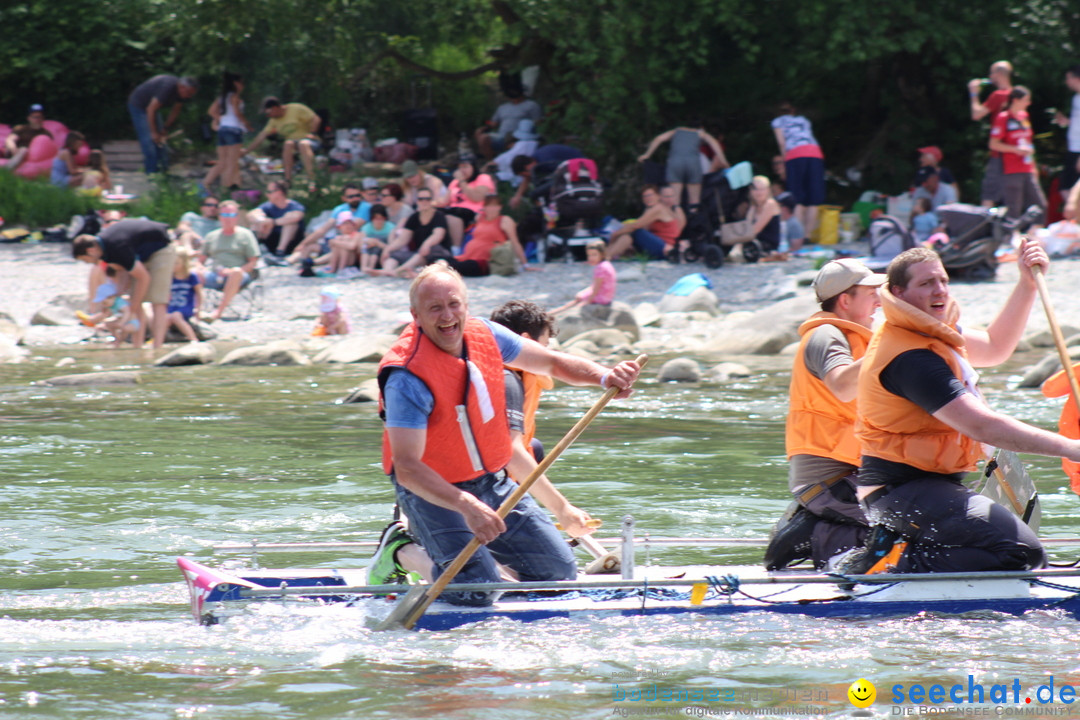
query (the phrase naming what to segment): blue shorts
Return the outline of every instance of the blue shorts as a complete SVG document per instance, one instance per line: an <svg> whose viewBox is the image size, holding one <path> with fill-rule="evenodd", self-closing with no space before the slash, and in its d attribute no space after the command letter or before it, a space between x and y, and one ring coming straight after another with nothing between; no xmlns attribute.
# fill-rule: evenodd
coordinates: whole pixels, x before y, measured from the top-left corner
<svg viewBox="0 0 1080 720"><path fill-rule="evenodd" d="M226 279L223 275L220 275L213 269L207 271L206 275L203 281L204 287L214 290L223 290ZM244 270L241 287L245 286L250 282L251 278L250 274Z"/></svg>
<svg viewBox="0 0 1080 720"><path fill-rule="evenodd" d="M516 571L521 581L544 581L574 579L577 573L576 563L571 549L546 514L530 496L526 495L505 518L507 531L476 552L448 587L453 588L454 582L496 582L502 580L496 563L501 563ZM438 576L443 568L449 565L473 537L460 513L432 504L399 485L394 481L399 506L410 522L410 532L420 543L434 562L433 575ZM490 474L455 485L460 490L471 494L495 510L519 485L501 473L497 475ZM480 606L490 605L499 593L493 592L443 593L441 598L453 604Z"/></svg>
<svg viewBox="0 0 1080 720"><path fill-rule="evenodd" d="M798 205L809 206L818 206L824 204L825 198L824 161L820 158L805 157L785 161L786 173L786 189L793 194Z"/></svg>
<svg viewBox="0 0 1080 720"><path fill-rule="evenodd" d="M667 245L663 239L651 232L643 228L631 232L634 246L640 251L646 254L652 259L664 259Z"/></svg>
<svg viewBox="0 0 1080 720"><path fill-rule="evenodd" d="M226 127L218 129L217 140L217 146L229 146L241 144L243 140L244 130L241 128Z"/></svg>

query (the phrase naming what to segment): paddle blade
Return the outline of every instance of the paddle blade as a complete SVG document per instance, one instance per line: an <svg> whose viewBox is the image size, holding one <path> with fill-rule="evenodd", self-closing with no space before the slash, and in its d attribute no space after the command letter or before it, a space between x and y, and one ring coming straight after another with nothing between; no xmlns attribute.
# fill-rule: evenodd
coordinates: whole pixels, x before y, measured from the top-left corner
<svg viewBox="0 0 1080 720"><path fill-rule="evenodd" d="M423 596L427 593L428 585L415 585L410 587L407 593L401 597L388 616L376 625L376 630L380 631L394 629L411 629L411 625L406 625L408 618L423 602Z"/></svg>
<svg viewBox="0 0 1080 720"><path fill-rule="evenodd" d="M1038 531L1041 518L1041 509L1036 487L1016 452L999 449L987 463L986 481L980 493L995 502L1007 508L1019 517L1034 531Z"/></svg>

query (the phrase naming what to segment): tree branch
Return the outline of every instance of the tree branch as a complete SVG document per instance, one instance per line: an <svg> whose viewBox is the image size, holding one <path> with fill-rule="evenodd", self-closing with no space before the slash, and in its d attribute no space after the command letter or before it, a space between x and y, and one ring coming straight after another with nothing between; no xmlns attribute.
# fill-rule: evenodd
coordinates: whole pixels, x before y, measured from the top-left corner
<svg viewBox="0 0 1080 720"><path fill-rule="evenodd" d="M490 71L500 69L505 61L497 58L491 62L466 70L454 72L441 71L425 66L406 57L392 48L386 48L377 54L370 60L355 71L352 79L354 83L360 81L373 71L378 64L386 59L391 59L404 67L440 80L451 81L462 80L478 76Z"/></svg>

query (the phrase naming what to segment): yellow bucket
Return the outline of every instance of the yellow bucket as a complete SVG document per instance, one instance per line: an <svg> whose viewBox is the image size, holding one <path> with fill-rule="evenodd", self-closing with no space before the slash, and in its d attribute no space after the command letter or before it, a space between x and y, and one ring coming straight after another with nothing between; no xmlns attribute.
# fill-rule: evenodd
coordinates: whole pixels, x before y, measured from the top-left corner
<svg viewBox="0 0 1080 720"><path fill-rule="evenodd" d="M810 237L811 242L819 244L837 244L839 237L839 226L841 210L841 206L823 205L818 208L818 224Z"/></svg>

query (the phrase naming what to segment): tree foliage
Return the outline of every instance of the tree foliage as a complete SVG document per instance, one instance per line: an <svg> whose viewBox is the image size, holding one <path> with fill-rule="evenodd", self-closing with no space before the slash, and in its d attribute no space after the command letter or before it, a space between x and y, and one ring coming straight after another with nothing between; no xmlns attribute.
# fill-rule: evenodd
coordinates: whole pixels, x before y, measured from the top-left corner
<svg viewBox="0 0 1080 720"><path fill-rule="evenodd" d="M1017 79L1034 90L1036 132L1048 130L1041 108L1065 105L1062 69L1079 60L1080 6L1071 0L984 0L980 3L868 3L863 0L687 0L661 5L643 0L419 0L406 3L342 0L70 0L61 5L38 0L13 1L0 8L6 41L0 44L0 100L8 122L18 121L27 102L41 101L68 124L106 136L129 134L123 99L138 82L157 72L192 73L205 85L185 117L189 125L202 119L224 68L246 75L250 118L257 99L267 92L329 110L336 124L368 127L375 136L397 134L400 111L429 102L438 109L445 146L489 116L497 101L496 71L540 67L537 97L546 108L543 130L550 140L571 139L599 159L609 175L633 175L633 159L653 134L702 117L712 131L722 132L731 157L765 167L776 148L768 124L779 101L789 99L811 116L831 170L859 169L880 190L897 191L907 182L918 145L937 144L946 149L947 163L961 176L976 176L985 150L985 128L969 120L965 81L984 75L991 61L1009 58L1018 70ZM1044 139L1040 157L1054 158Z"/></svg>

